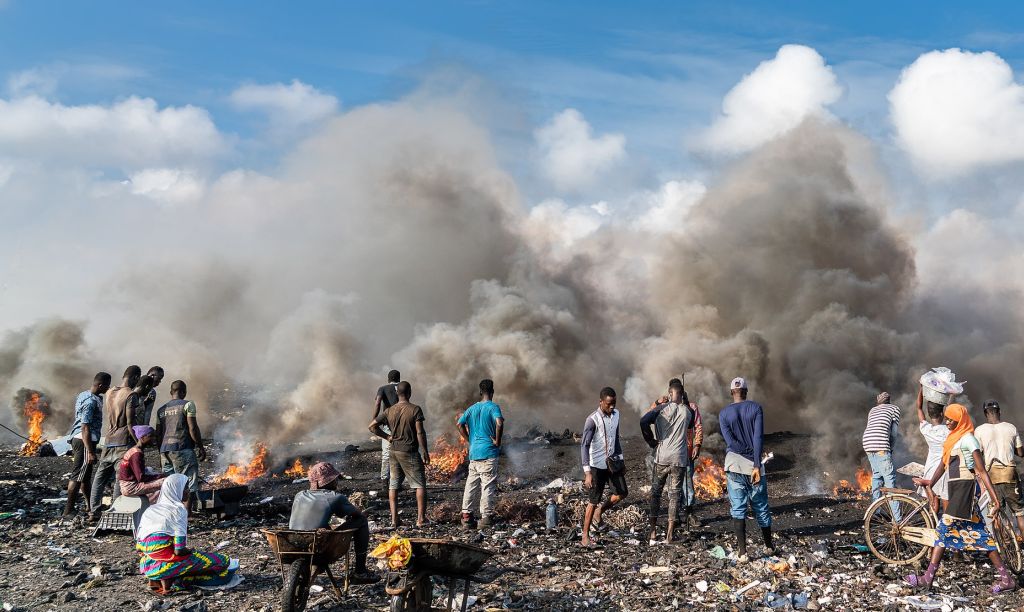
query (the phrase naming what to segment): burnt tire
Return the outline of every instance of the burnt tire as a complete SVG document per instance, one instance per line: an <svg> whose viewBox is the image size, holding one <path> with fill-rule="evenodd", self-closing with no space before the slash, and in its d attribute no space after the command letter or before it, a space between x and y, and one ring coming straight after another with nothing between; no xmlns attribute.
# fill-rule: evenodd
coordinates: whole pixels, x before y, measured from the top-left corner
<svg viewBox="0 0 1024 612"><path fill-rule="evenodd" d="M310 567L308 558L292 562L286 575L281 596L282 612L302 612L307 605L310 589Z"/></svg>

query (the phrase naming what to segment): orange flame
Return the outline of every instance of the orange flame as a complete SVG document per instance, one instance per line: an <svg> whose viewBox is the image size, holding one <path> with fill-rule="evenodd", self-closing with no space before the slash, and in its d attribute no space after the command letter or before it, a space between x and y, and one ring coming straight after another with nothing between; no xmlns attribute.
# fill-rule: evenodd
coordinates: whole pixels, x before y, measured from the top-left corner
<svg viewBox="0 0 1024 612"><path fill-rule="evenodd" d="M870 495L871 489L872 475L870 471L862 467L857 470L854 482L844 479L839 481L833 488L833 497L840 498L861 498Z"/></svg>
<svg viewBox="0 0 1024 612"><path fill-rule="evenodd" d="M697 497L702 500L716 500L724 495L726 488L726 476L722 467L715 463L711 457L706 456L699 458L694 469L694 487Z"/></svg>
<svg viewBox="0 0 1024 612"><path fill-rule="evenodd" d="M430 454L431 464L426 467L426 472L430 480L437 482L449 482L455 474L456 470L466 462L468 454L466 442L460 439L459 447L449 444L444 437L439 437L435 442Z"/></svg>
<svg viewBox="0 0 1024 612"><path fill-rule="evenodd" d="M859 468L857 471L856 476L857 485L861 493L870 493L872 482L872 476L871 472L863 468Z"/></svg>
<svg viewBox="0 0 1024 612"><path fill-rule="evenodd" d="M35 456L39 450L44 441L42 429L42 424L46 417L45 413L40 407L41 396L37 393L33 393L23 406L23 413L28 423L29 439L23 446L19 454L22 456Z"/></svg>
<svg viewBox="0 0 1024 612"><path fill-rule="evenodd" d="M299 458L296 458L292 466L284 471L284 475L288 477L297 478L301 478L306 476L306 469Z"/></svg>
<svg viewBox="0 0 1024 612"><path fill-rule="evenodd" d="M230 464L223 474L215 477L214 482L220 484L226 483L241 484L246 484L255 479L266 475L268 471L267 464L268 449L264 443L260 442L255 445L255 454L252 460L245 466L241 466L234 464Z"/></svg>

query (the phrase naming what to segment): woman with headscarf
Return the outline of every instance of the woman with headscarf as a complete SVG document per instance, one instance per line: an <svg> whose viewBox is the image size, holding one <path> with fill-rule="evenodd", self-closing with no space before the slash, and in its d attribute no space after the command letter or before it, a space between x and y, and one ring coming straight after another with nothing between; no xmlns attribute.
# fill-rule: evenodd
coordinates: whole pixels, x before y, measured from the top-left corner
<svg viewBox="0 0 1024 612"><path fill-rule="evenodd" d="M144 448L152 442L155 432L153 428L147 425L131 427L138 442L125 453L118 467L118 484L121 495L130 496L146 496L151 504L157 502L164 479L162 475L146 473L144 457Z"/></svg>
<svg viewBox="0 0 1024 612"><path fill-rule="evenodd" d="M184 585L218 586L231 581L237 564L226 556L217 553L192 551L187 546L187 522L188 514L185 505L188 478L182 474L172 474L164 480L157 503L145 510L137 532L137 549L142 555L139 566L140 572L148 578L150 590L162 595L182 590Z"/></svg>
<svg viewBox="0 0 1024 612"><path fill-rule="evenodd" d="M934 509L938 513L938 499L931 488L944 473L948 473L947 487L948 501L938 525L938 534L928 568L922 575L912 574L906 577L911 586L930 588L946 548L959 551L986 551L996 571L996 580L991 587L994 594L1016 589L1016 579L1005 567L996 548L996 544L983 521L974 519L976 480L987 492L991 500L991 511L994 515L999 509L999 502L985 467L985 463L979 442L973 435L974 427L966 408L959 404L951 404L944 409L945 425L950 430L943 447L942 461L929 479L914 478L915 484L924 486Z"/></svg>

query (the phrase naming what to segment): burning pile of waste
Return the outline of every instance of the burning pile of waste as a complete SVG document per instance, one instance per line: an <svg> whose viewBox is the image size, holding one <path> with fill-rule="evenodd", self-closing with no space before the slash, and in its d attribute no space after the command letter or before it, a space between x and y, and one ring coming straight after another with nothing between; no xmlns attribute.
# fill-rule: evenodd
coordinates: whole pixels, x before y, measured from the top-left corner
<svg viewBox="0 0 1024 612"><path fill-rule="evenodd" d="M27 440L22 446L19 452L20 456L38 456L44 454L53 454L45 451L49 447L43 435L43 424L50 413L50 402L42 393L29 389L21 389L15 399L16 404L20 404L27 428L28 434Z"/></svg>
<svg viewBox="0 0 1024 612"><path fill-rule="evenodd" d="M871 472L863 468L858 468L855 477L853 481L842 479L833 487L832 496L838 499L845 499L864 498L870 495L872 477Z"/></svg>
<svg viewBox="0 0 1024 612"><path fill-rule="evenodd" d="M468 458L468 449L465 441L461 440L458 445L452 445L442 436L437 439L430 451L431 463L426 468L427 477L432 482L455 482L465 475Z"/></svg>

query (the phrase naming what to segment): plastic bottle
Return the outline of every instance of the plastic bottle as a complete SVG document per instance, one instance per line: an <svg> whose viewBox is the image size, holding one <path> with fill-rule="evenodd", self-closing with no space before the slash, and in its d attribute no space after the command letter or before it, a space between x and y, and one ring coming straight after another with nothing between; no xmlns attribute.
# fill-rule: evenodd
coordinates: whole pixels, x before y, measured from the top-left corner
<svg viewBox="0 0 1024 612"><path fill-rule="evenodd" d="M557 525L557 505L553 499L549 499L546 510L546 529L554 529Z"/></svg>

